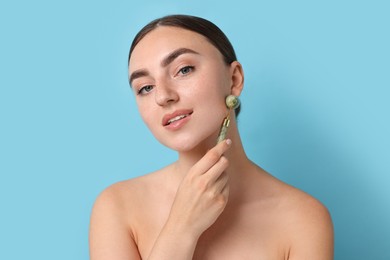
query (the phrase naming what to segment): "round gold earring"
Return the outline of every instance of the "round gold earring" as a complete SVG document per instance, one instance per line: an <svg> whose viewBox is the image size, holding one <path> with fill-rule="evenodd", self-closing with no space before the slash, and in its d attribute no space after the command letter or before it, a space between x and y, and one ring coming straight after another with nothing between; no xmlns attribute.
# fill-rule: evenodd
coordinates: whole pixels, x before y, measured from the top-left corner
<svg viewBox="0 0 390 260"><path fill-rule="evenodd" d="M238 97L233 95L228 95L226 98L225 102L227 107L230 109L235 109L240 105L240 101Z"/></svg>

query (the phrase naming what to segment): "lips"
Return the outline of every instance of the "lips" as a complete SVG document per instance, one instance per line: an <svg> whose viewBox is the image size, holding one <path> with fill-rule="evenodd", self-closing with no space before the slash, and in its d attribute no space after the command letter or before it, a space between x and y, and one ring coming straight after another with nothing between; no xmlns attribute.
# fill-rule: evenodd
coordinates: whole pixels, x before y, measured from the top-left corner
<svg viewBox="0 0 390 260"><path fill-rule="evenodd" d="M163 117L162 124L163 126L167 126L172 124L185 118L189 116L193 113L193 111L188 109L183 109L185 110L178 110L170 114L168 114Z"/></svg>

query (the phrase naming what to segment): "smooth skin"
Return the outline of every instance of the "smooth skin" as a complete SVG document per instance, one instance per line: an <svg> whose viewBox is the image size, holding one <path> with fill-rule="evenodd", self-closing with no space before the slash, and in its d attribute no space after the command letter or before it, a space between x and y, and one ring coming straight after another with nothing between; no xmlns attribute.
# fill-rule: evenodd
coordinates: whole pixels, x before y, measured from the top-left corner
<svg viewBox="0 0 390 260"><path fill-rule="evenodd" d="M141 76L132 81L132 88L136 96L137 105L142 118L155 137L162 143L178 152L178 160L165 168L143 176L114 184L102 192L97 199L92 211L90 227L90 256L92 260L141 259L157 260L212 259L253 259L328 260L333 259L333 230L331 218L326 208L318 201L309 195L276 179L248 159L243 148L233 112L227 140L215 145L221 123L227 112L223 99L229 94L240 95L243 88L244 76L240 63L225 64L219 51L201 35L184 29L160 26L144 37L135 48L130 60L129 75L142 70ZM188 121L179 129L172 131L162 125L163 116L182 109L193 111ZM183 48L195 51L181 53L167 64L162 62L173 53Z"/></svg>

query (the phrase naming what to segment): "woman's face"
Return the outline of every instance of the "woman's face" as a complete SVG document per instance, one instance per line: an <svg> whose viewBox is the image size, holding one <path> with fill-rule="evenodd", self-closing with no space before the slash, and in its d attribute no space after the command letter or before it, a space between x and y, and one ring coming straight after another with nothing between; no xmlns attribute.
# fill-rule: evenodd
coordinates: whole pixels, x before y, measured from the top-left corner
<svg viewBox="0 0 390 260"><path fill-rule="evenodd" d="M232 93L232 65L226 65L220 52L203 36L194 32L176 27L160 26L149 33L142 39L134 49L129 62L130 83L135 94L138 108L142 118L155 137L163 144L177 151L188 151L202 143L206 145L215 144L216 139L222 122L228 111L225 104L225 97Z"/></svg>

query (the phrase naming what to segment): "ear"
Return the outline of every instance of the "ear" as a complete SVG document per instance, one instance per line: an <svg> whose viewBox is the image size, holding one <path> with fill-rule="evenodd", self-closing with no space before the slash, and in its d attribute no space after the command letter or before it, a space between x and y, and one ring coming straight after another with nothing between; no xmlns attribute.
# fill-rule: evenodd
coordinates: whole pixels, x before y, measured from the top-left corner
<svg viewBox="0 0 390 260"><path fill-rule="evenodd" d="M231 85L231 94L239 97L243 89L244 83L244 74L242 66L238 61L235 61L230 64Z"/></svg>

